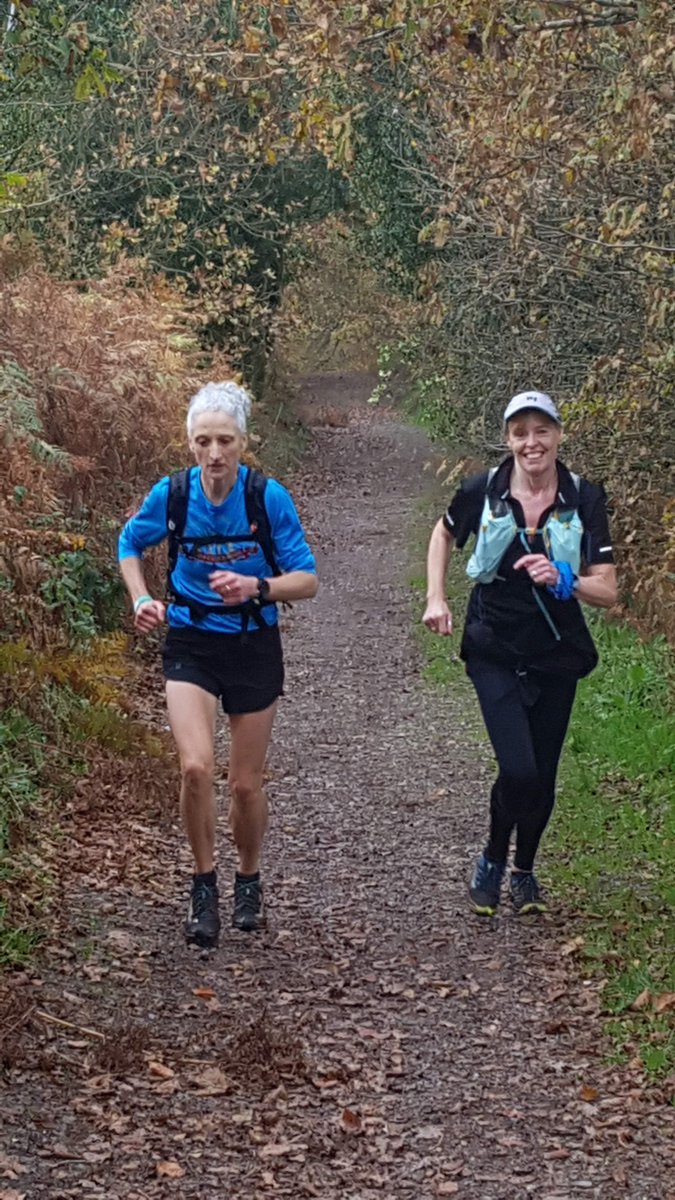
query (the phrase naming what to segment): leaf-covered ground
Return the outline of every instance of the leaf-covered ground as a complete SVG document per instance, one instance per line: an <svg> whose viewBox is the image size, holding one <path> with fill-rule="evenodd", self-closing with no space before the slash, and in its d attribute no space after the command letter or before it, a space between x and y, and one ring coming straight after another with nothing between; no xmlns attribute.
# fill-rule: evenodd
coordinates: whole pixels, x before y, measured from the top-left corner
<svg viewBox="0 0 675 1200"><path fill-rule="evenodd" d="M422 470L431 453L422 433L403 427L391 414L366 412L367 380L341 377L307 381L303 405L321 414L296 492L319 562L323 586L317 599L285 616L288 683L269 766L273 816L266 861L270 930L253 940L226 930L219 952L205 959L187 951L181 937L189 863L171 795L163 812L126 813L123 789L112 786L91 797L82 783L64 856L61 930L35 973L15 976L0 997L0 1200L86 1198L220 1200L317 1197L321 1200L424 1200L453 1195L463 1200L667 1200L672 1188L672 1113L664 1091L646 1089L639 1074L606 1066L596 981L586 980L576 959L580 930L561 908L539 924L518 923L508 910L490 925L466 912L465 876L483 835L489 760L462 701L423 685L413 625L417 618L408 581L416 508L433 475ZM159 676L155 670L137 704L151 722L164 724ZM220 886L227 906L233 859L223 828Z"/></svg>

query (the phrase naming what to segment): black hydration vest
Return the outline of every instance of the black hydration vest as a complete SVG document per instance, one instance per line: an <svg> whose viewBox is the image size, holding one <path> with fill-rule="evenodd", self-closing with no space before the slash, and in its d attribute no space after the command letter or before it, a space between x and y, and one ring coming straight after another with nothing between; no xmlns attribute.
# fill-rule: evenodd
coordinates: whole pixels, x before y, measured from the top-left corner
<svg viewBox="0 0 675 1200"><path fill-rule="evenodd" d="M260 547L274 577L282 574L275 557L271 527L264 500L268 478L255 468L248 467L244 486L245 509L249 528L245 533L220 536L184 537L188 511L190 471L195 468L185 468L170 475L167 505L168 553L167 596L172 604L189 609L192 619L199 621L210 615L241 614L243 634L251 617L260 628L268 627L261 614L261 604L253 599L236 606L220 604L204 605L179 593L173 585L173 576L180 548L188 558L203 545L226 544L233 541L256 542Z"/></svg>

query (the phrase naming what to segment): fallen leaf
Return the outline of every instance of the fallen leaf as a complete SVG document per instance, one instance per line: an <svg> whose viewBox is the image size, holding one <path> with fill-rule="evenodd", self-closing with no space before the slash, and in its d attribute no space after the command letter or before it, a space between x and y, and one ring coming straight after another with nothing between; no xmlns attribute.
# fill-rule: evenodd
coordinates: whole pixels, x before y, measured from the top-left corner
<svg viewBox="0 0 675 1200"><path fill-rule="evenodd" d="M566 995L567 989L565 986L560 986L552 989L546 996L547 1002L552 1003Z"/></svg>
<svg viewBox="0 0 675 1200"><path fill-rule="evenodd" d="M569 1028L568 1024L563 1020L556 1021L550 1022L544 1026L544 1032L549 1035L555 1035L567 1032Z"/></svg>
<svg viewBox="0 0 675 1200"><path fill-rule="evenodd" d="M2 1189L0 1192L0 1200L26 1200L26 1193L21 1193L13 1189Z"/></svg>
<svg viewBox="0 0 675 1200"><path fill-rule="evenodd" d="M15 1179L21 1174L25 1174L28 1170L16 1158L10 1157L0 1151L0 1174L11 1179Z"/></svg>
<svg viewBox="0 0 675 1200"><path fill-rule="evenodd" d="M459 1186L456 1182L450 1181L446 1181L438 1184L436 1190L437 1195L442 1196L446 1196L457 1195L459 1192Z"/></svg>
<svg viewBox="0 0 675 1200"><path fill-rule="evenodd" d="M427 797L427 802L435 802L446 797L448 793L447 788L442 787L437 789L433 792Z"/></svg>
<svg viewBox="0 0 675 1200"><path fill-rule="evenodd" d="M59 1158L66 1160L75 1159L79 1157L78 1153L70 1149L62 1143L55 1143L47 1153Z"/></svg>
<svg viewBox="0 0 675 1200"><path fill-rule="evenodd" d="M104 1093L110 1091L112 1082L110 1074L104 1074L91 1077L83 1084L88 1090L99 1093Z"/></svg>
<svg viewBox="0 0 675 1200"><path fill-rule="evenodd" d="M393 1075L404 1075L404 1056L400 1053L396 1052L391 1055L390 1065L388 1069L388 1074Z"/></svg>
<svg viewBox="0 0 675 1200"><path fill-rule="evenodd" d="M442 1126L429 1125L421 1127L417 1130L416 1136L421 1139L426 1140L436 1140L443 1136L444 1130Z"/></svg>
<svg viewBox="0 0 675 1200"><path fill-rule="evenodd" d="M584 1085L580 1091L580 1098L586 1102L592 1102L598 1099L599 1095L598 1089L588 1085Z"/></svg>
<svg viewBox="0 0 675 1200"><path fill-rule="evenodd" d="M185 1175L185 1169L180 1166L176 1161L169 1160L158 1163L156 1169L158 1176L176 1179L181 1178Z"/></svg>
<svg viewBox="0 0 675 1200"><path fill-rule="evenodd" d="M154 1085L153 1086L153 1092L157 1095L172 1095L181 1087L177 1076L170 1079L165 1079Z"/></svg>
<svg viewBox="0 0 675 1200"><path fill-rule="evenodd" d="M654 1002L654 1009L656 1013L662 1013L675 1007L675 992L668 992L666 993L662 993L655 997Z"/></svg>
<svg viewBox="0 0 675 1200"><path fill-rule="evenodd" d="M560 953L563 957L567 957L575 953L585 944L585 940L583 936L579 935L569 940L562 945Z"/></svg>
<svg viewBox="0 0 675 1200"><path fill-rule="evenodd" d="M260 1158L265 1158L280 1157L289 1153L292 1148L288 1141L284 1141L268 1143L260 1149L259 1154Z"/></svg>
<svg viewBox="0 0 675 1200"><path fill-rule="evenodd" d="M111 930L107 935L107 941L113 944L114 948L123 952L131 952L134 948L134 944L132 936L129 931L123 930Z"/></svg>
<svg viewBox="0 0 675 1200"><path fill-rule="evenodd" d="M199 1094L212 1096L226 1094L231 1088L231 1082L221 1069L216 1067L210 1067L198 1073L193 1073L190 1078L197 1087Z"/></svg>
<svg viewBox="0 0 675 1200"><path fill-rule="evenodd" d="M344 1108L340 1117L339 1123L344 1132L352 1134L356 1134L361 1132L362 1126L361 1116L356 1112L348 1108Z"/></svg>
<svg viewBox="0 0 675 1200"><path fill-rule="evenodd" d="M158 1061L150 1061L148 1065L148 1070L150 1074L159 1078L168 1080L174 1077L175 1073L170 1067Z"/></svg>
<svg viewBox="0 0 675 1200"><path fill-rule="evenodd" d="M231 1118L232 1123L236 1125L249 1125L253 1123L253 1118L254 1114L252 1109L247 1109L237 1113L233 1114Z"/></svg>
<svg viewBox="0 0 675 1200"><path fill-rule="evenodd" d="M631 1010L636 1011L642 1010L650 1004L651 998L651 993L649 989L644 989L635 999L630 1006Z"/></svg>
<svg viewBox="0 0 675 1200"><path fill-rule="evenodd" d="M192 990L192 994L196 997L204 999L212 999L216 997L216 993L213 989L206 987L198 987Z"/></svg>

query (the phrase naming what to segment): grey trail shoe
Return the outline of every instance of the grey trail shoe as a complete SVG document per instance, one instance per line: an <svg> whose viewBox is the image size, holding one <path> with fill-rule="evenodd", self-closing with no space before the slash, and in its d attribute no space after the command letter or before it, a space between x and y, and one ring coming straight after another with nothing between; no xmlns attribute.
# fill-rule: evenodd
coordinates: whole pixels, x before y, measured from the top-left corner
<svg viewBox="0 0 675 1200"><path fill-rule="evenodd" d="M547 911L547 905L535 876L533 872L512 872L510 878L510 893L512 902L517 915L526 915L536 913L543 913Z"/></svg>
<svg viewBox="0 0 675 1200"><path fill-rule="evenodd" d="M220 921L218 909L219 897L217 882L206 882L203 877L195 876L193 881L188 912L185 924L185 934L187 943L205 949L215 948L218 944L220 928Z"/></svg>
<svg viewBox="0 0 675 1200"><path fill-rule="evenodd" d="M494 916L497 910L500 900L501 887L505 869L504 865L491 861L482 853L477 861L469 888L469 894L474 911L479 915Z"/></svg>
<svg viewBox="0 0 675 1200"><path fill-rule="evenodd" d="M264 928L266 924L264 909L263 887L259 878L246 878L236 874L234 888L234 907L232 923L235 928L245 932L256 932Z"/></svg>

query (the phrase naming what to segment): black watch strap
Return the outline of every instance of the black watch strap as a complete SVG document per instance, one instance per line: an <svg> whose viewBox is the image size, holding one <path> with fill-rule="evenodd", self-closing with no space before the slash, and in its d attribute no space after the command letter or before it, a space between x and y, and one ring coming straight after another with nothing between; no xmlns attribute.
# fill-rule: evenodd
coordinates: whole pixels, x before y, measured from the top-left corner
<svg viewBox="0 0 675 1200"><path fill-rule="evenodd" d="M257 582L258 584L257 598L260 604L263 604L269 601L270 585L267 579L263 578L258 578Z"/></svg>

